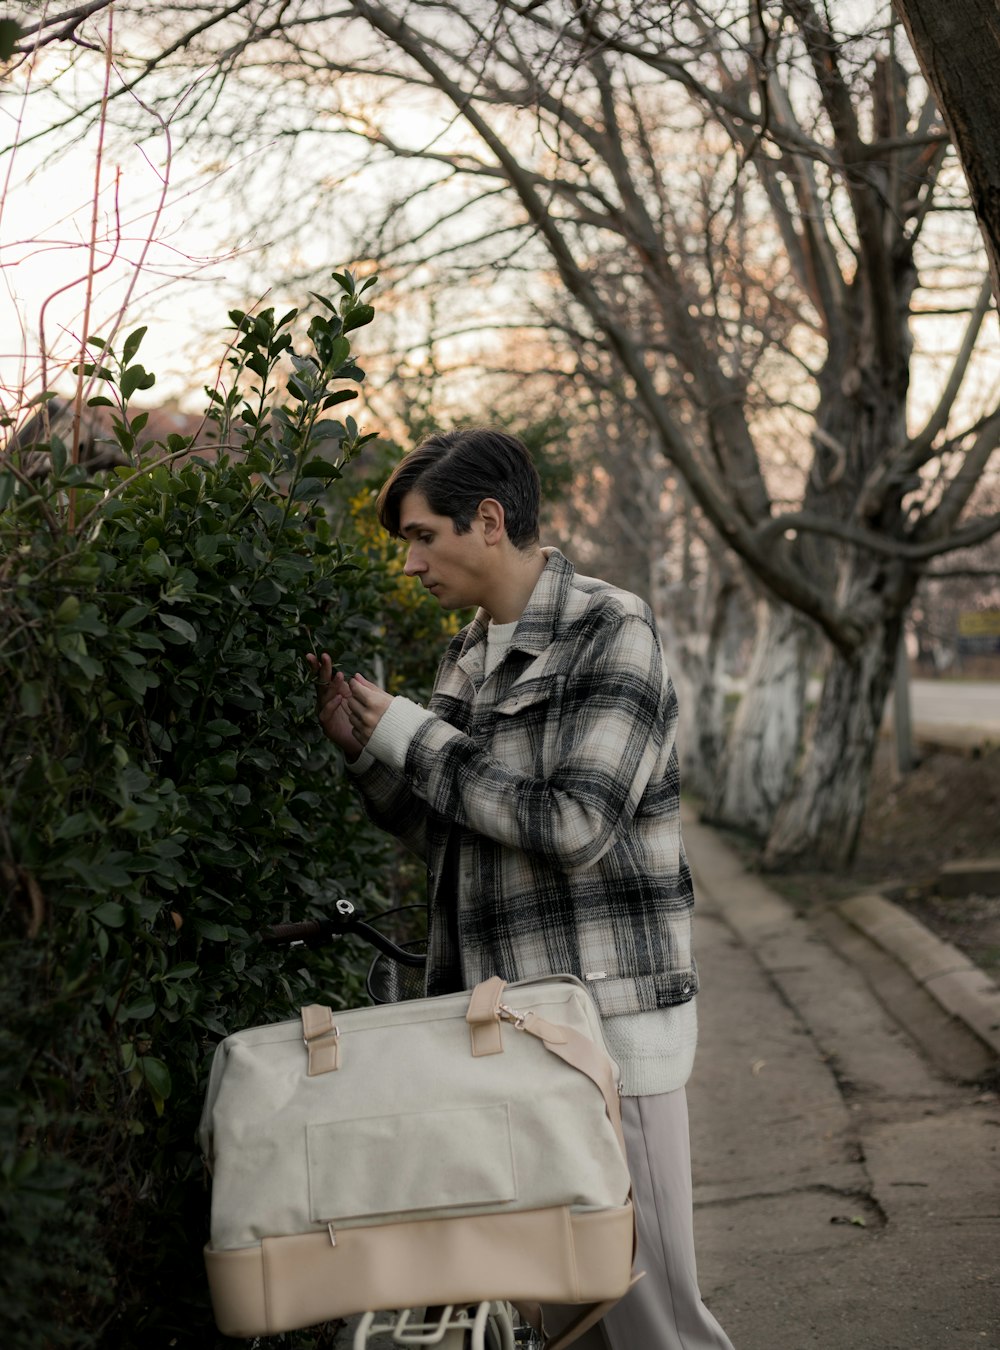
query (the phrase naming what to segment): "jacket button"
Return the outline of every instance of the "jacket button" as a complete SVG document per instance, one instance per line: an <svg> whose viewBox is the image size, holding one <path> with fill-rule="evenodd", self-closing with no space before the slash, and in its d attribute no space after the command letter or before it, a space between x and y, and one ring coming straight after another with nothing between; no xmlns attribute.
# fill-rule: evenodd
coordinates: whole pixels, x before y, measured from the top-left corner
<svg viewBox="0 0 1000 1350"><path fill-rule="evenodd" d="M692 985L690 981L685 981L681 987L681 993L685 995L690 994L692 989Z"/></svg>

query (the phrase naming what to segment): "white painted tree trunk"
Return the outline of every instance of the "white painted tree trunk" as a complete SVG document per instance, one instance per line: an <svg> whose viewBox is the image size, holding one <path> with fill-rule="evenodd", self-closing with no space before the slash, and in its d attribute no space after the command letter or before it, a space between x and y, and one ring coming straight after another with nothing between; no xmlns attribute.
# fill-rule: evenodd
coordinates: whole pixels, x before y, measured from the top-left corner
<svg viewBox="0 0 1000 1350"><path fill-rule="evenodd" d="M792 787L802 735L809 656L814 646L813 633L801 616L787 606L763 597L756 606L758 626L746 687L734 717L708 803L706 816L715 822L767 837L777 812Z"/></svg>
<svg viewBox="0 0 1000 1350"><path fill-rule="evenodd" d="M679 711L677 742L684 789L702 798L709 792L724 741L724 688L719 678L718 663L708 649L708 643L694 640L683 643L671 643L673 655L668 663L678 699Z"/></svg>
<svg viewBox="0 0 1000 1350"><path fill-rule="evenodd" d="M728 687L727 639L733 604L742 603L743 591L728 573L712 566L703 582L694 591L686 586L687 596L678 604L678 596L669 594L661 604L659 620L668 667L678 697L679 719L677 738L683 788L704 799L712 788L725 740L725 700Z"/></svg>
<svg viewBox="0 0 1000 1350"><path fill-rule="evenodd" d="M898 596L872 624L866 642L848 659L836 651L832 655L806 751L794 789L777 814L763 854L763 865L773 871L798 865L835 870L847 867L852 859L865 811L872 763L895 670L900 633L910 595Z"/></svg>

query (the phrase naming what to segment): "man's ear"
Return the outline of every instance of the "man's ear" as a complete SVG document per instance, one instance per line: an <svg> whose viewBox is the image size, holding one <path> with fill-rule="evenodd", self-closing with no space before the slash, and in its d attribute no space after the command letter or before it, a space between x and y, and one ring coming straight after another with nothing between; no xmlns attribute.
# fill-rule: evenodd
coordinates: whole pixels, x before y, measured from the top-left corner
<svg viewBox="0 0 1000 1350"><path fill-rule="evenodd" d="M506 535L504 507L497 499L487 498L480 502L477 513L484 525L484 540L489 545L496 545Z"/></svg>

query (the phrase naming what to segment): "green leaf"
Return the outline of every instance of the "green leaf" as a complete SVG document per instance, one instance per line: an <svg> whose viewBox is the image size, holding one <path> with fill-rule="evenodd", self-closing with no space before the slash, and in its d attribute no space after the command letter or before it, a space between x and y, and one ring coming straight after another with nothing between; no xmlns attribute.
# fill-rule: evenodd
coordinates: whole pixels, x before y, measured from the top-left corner
<svg viewBox="0 0 1000 1350"><path fill-rule="evenodd" d="M148 832L156 826L162 813L156 806L129 804L112 820L112 825L140 833Z"/></svg>
<svg viewBox="0 0 1000 1350"><path fill-rule="evenodd" d="M149 994L143 994L122 1010L119 1015L119 1020L146 1020L156 1012L156 1004L154 998Z"/></svg>
<svg viewBox="0 0 1000 1350"><path fill-rule="evenodd" d="M308 500L316 497L324 491L328 480L312 477L300 479L291 495L293 500Z"/></svg>
<svg viewBox="0 0 1000 1350"><path fill-rule="evenodd" d="M191 961L181 962L171 968L166 974L164 978L168 980L173 979L188 979L198 974L199 968L198 963Z"/></svg>
<svg viewBox="0 0 1000 1350"><path fill-rule="evenodd" d="M144 1079L156 1095L165 1100L170 1096L172 1085L170 1072L166 1064L160 1059L150 1056L141 1056L138 1062Z"/></svg>
<svg viewBox="0 0 1000 1350"><path fill-rule="evenodd" d="M324 400L322 406L324 411L337 404L352 400L358 397L358 390L344 389L335 392L327 396ZM327 425L340 426L337 423L327 424L322 423L318 425Z"/></svg>
<svg viewBox="0 0 1000 1350"><path fill-rule="evenodd" d="M334 479L341 477L341 469L337 464L318 458L307 461L303 468L303 475L317 478Z"/></svg>
<svg viewBox="0 0 1000 1350"><path fill-rule="evenodd" d="M195 929L206 940L217 942L225 942L229 940L229 933L226 928L212 921L198 917L194 922Z"/></svg>
<svg viewBox="0 0 1000 1350"><path fill-rule="evenodd" d="M122 356L122 364L127 367L132 361L138 350L147 331L147 326L142 326L131 333L124 342Z"/></svg>
<svg viewBox="0 0 1000 1350"><path fill-rule="evenodd" d="M334 368L340 368L350 355L350 342L345 337L339 337L331 344L329 362L330 366Z"/></svg>
<svg viewBox="0 0 1000 1350"><path fill-rule="evenodd" d="M179 616L161 612L158 617L166 627L179 635L184 641L195 642L198 636L197 631L192 624Z"/></svg>
<svg viewBox="0 0 1000 1350"><path fill-rule="evenodd" d="M40 680L26 682L19 687L19 698L21 709L25 716L32 718L40 715L44 707L45 684Z"/></svg>
<svg viewBox="0 0 1000 1350"><path fill-rule="evenodd" d="M130 629L152 612L150 605L143 603L131 605L117 621L117 627L124 629Z"/></svg>
<svg viewBox="0 0 1000 1350"><path fill-rule="evenodd" d="M147 390L155 384L155 375L146 371L141 364L136 364L127 368L122 374L119 385L123 398L128 401L137 390Z"/></svg>
<svg viewBox="0 0 1000 1350"><path fill-rule="evenodd" d="M364 326L372 322L375 316L375 310L371 305L363 304L356 307L345 316L343 322L343 328L345 332Z"/></svg>
<svg viewBox="0 0 1000 1350"><path fill-rule="evenodd" d="M115 902L106 902L92 911L92 917L105 926L112 928L118 928L124 925L126 917L126 910L122 904Z"/></svg>
<svg viewBox="0 0 1000 1350"><path fill-rule="evenodd" d="M95 823L93 818L89 812L78 812L65 817L54 832L53 839L62 840L68 840L76 838L93 830Z"/></svg>
<svg viewBox="0 0 1000 1350"><path fill-rule="evenodd" d="M264 605L272 605L278 602L284 593L283 591L272 578L266 577L257 581L251 589L249 597L252 603Z"/></svg>

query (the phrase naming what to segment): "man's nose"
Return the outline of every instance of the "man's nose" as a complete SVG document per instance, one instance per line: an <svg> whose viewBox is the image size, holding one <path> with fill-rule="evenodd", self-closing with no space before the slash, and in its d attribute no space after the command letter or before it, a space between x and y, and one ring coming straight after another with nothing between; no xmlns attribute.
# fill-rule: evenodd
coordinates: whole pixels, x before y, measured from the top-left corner
<svg viewBox="0 0 1000 1350"><path fill-rule="evenodd" d="M404 574L408 576L414 576L425 570L425 563L420 556L419 552L416 552L412 544L407 553L407 557L404 566Z"/></svg>

